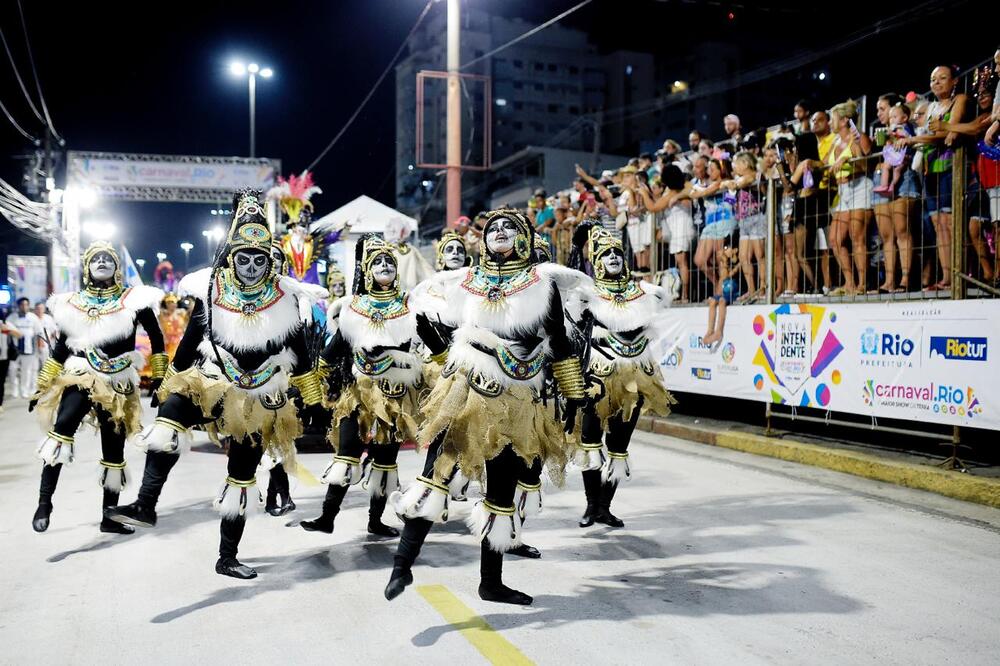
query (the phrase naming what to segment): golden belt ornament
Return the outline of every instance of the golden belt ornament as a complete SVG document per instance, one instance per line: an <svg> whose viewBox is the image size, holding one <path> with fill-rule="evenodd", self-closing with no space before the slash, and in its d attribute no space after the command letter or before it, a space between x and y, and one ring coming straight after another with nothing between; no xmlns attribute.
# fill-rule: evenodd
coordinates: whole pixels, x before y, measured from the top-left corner
<svg viewBox="0 0 1000 666"><path fill-rule="evenodd" d="M283 392L277 392L273 394L264 394L259 397L261 404L266 408L270 410L275 411L286 405L287 399Z"/></svg>
<svg viewBox="0 0 1000 666"><path fill-rule="evenodd" d="M591 360L590 370L593 374L599 377L608 377L614 372L615 364L610 361L605 361L595 358Z"/></svg>
<svg viewBox="0 0 1000 666"><path fill-rule="evenodd" d="M503 392L504 388L500 383L487 377L482 373L478 371L470 371L468 374L468 383L476 392L487 397L497 397Z"/></svg>
<svg viewBox="0 0 1000 666"><path fill-rule="evenodd" d="M376 376L386 373L393 365L393 358L389 355L373 360L362 350L354 352L354 362L359 371L368 376Z"/></svg>
<svg viewBox="0 0 1000 666"><path fill-rule="evenodd" d="M606 339L607 343L616 354L622 357L629 358L633 358L639 356L646 350L649 341L647 337L643 335L630 342L622 340L614 335L609 333Z"/></svg>
<svg viewBox="0 0 1000 666"><path fill-rule="evenodd" d="M85 357L89 365L96 371L106 374L114 374L123 371L132 365L132 360L129 354L124 354L120 356L112 358L108 358L92 347L85 350Z"/></svg>
<svg viewBox="0 0 1000 666"><path fill-rule="evenodd" d="M540 353L528 359L520 359L507 347L499 344L494 351L494 355L504 373L515 380L528 380L538 375L544 365L545 357Z"/></svg>
<svg viewBox="0 0 1000 666"><path fill-rule="evenodd" d="M401 382L392 382L386 379L381 379L378 383L379 388L385 397L394 398L400 398L405 394L407 389L406 385Z"/></svg>
<svg viewBox="0 0 1000 666"><path fill-rule="evenodd" d="M267 367L253 371L244 371L227 359L223 359L223 371L228 379L242 389L254 389L264 385L275 375L279 368L273 365L268 365Z"/></svg>

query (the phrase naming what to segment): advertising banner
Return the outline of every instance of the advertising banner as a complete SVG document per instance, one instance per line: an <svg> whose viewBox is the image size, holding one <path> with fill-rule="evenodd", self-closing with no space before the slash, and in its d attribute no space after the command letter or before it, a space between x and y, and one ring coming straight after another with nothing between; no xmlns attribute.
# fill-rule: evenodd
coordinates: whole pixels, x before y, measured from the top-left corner
<svg viewBox="0 0 1000 666"><path fill-rule="evenodd" d="M703 343L707 322L706 308L677 308L671 311L673 324L663 344L661 365L669 389L880 417L974 427L1000 429L1000 407L996 378L1000 376L1000 300L861 304L790 304L728 308L723 340L709 347Z"/></svg>
<svg viewBox="0 0 1000 666"><path fill-rule="evenodd" d="M8 271L7 280L14 292L14 299L25 297L29 299L32 305L40 301L45 301L48 295L47 282L47 258L43 256L8 255L7 260Z"/></svg>

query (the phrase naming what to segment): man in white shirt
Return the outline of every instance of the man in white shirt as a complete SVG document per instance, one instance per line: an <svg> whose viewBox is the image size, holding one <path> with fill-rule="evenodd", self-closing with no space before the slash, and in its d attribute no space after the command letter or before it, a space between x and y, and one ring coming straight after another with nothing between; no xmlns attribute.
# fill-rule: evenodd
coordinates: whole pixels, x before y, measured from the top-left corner
<svg viewBox="0 0 1000 666"><path fill-rule="evenodd" d="M35 392L38 369L39 348L40 340L44 333L41 321L36 314L30 311L30 300L23 297L17 300L17 310L9 315L6 321L7 325L16 328L22 336L15 341L19 352L18 357L12 364L13 393L14 397L30 398Z"/></svg>

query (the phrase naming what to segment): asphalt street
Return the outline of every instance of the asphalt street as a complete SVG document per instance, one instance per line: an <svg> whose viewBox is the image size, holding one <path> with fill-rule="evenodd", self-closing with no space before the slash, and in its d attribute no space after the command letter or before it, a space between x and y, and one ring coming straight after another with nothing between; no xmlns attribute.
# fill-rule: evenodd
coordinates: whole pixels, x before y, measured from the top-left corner
<svg viewBox="0 0 1000 666"><path fill-rule="evenodd" d="M630 451L634 478L620 490L613 509L627 524L621 529L576 526L584 502L580 475L572 472L564 489L547 488L544 512L525 527L525 540L543 551L540 561L506 559L505 582L536 597L531 608L485 603L477 597L479 548L462 522L472 503L454 504L450 522L433 530L414 571L415 584L391 604L382 597L396 541L371 539L365 532L367 497L360 488L351 489L333 535L306 533L296 523L317 514L325 487L292 481L298 510L280 519L260 513L248 523L240 557L261 573L254 581L238 581L215 575L219 523L210 501L225 477L225 458L204 439L185 451L162 494L158 527L125 537L99 534L98 440L90 430L77 438L77 461L62 473L49 532L37 535L31 528L41 463L33 456L42 432L22 400L9 400L0 423L0 663L360 663L478 664L483 663L594 664L996 664L1000 638L1000 511L849 476L639 432ZM129 446L127 457L134 478L122 501L134 499L144 454ZM404 484L418 473L422 456L407 450L399 455ZM302 459L318 477L329 456L311 453Z"/></svg>

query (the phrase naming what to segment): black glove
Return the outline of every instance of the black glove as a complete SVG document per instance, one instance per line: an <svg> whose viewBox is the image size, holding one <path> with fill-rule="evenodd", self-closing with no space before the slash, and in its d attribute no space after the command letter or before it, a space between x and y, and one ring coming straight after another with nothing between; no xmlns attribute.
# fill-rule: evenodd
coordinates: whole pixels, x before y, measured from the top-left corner
<svg viewBox="0 0 1000 666"><path fill-rule="evenodd" d="M564 416L564 430L566 434L572 434L575 428L575 423L578 412L587 402L581 399L567 399L565 403Z"/></svg>
<svg viewBox="0 0 1000 666"><path fill-rule="evenodd" d="M447 349L447 345L439 333L437 328L432 324L425 314L419 312L416 316L416 331L418 336L424 343L431 353L435 355L442 353Z"/></svg>

